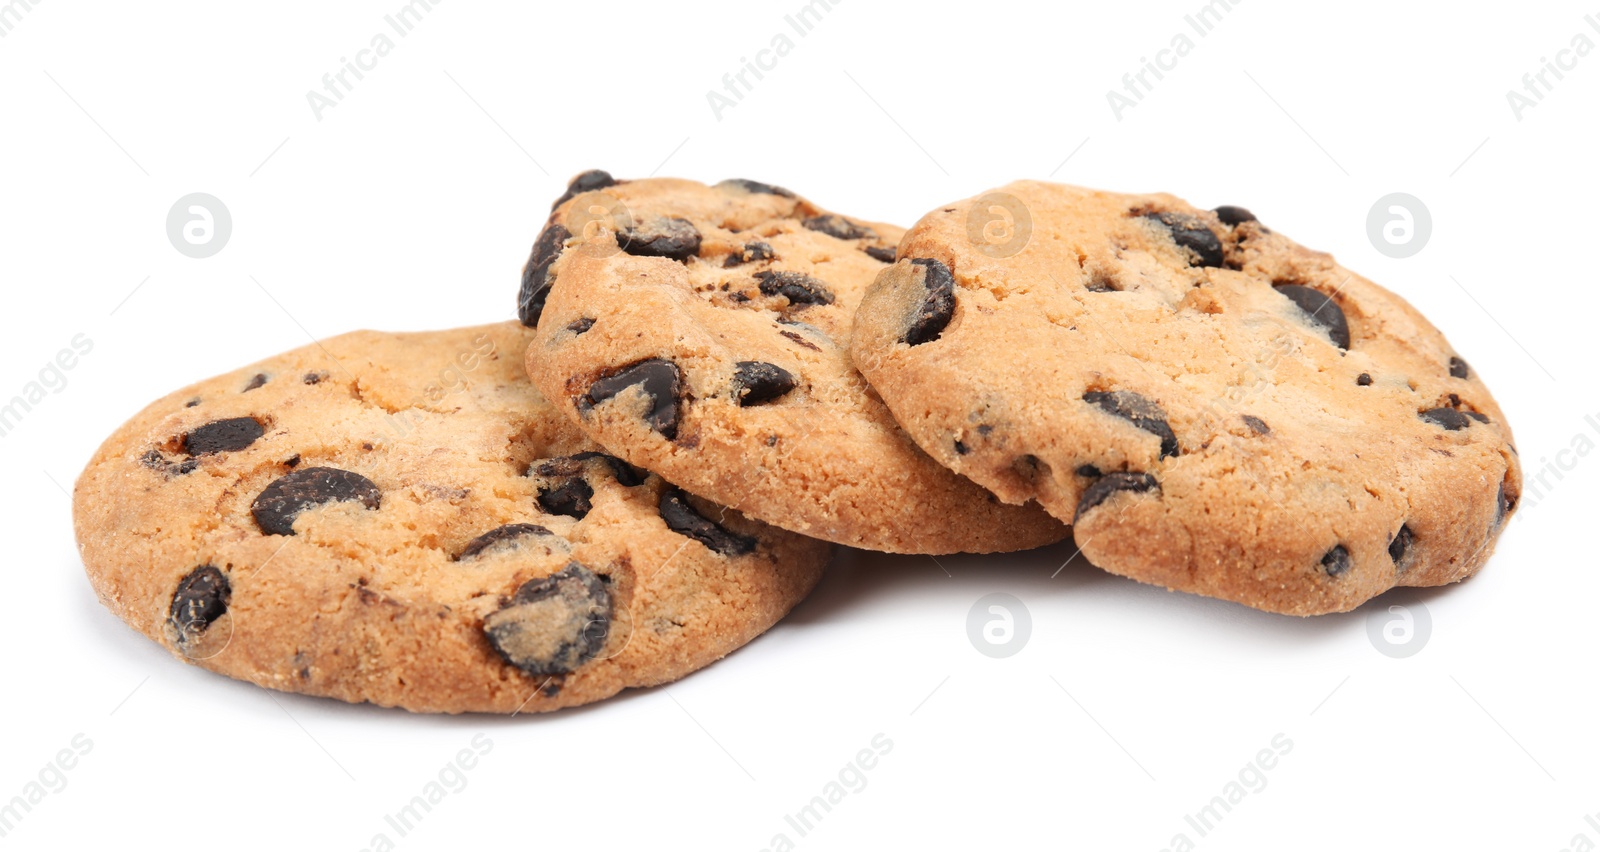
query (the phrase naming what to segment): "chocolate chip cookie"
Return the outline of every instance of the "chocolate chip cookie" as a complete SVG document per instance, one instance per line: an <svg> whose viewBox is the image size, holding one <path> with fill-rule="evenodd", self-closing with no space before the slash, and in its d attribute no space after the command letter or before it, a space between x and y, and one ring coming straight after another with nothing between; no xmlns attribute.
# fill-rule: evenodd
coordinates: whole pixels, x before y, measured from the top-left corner
<svg viewBox="0 0 1600 852"><path fill-rule="evenodd" d="M1168 194L1127 195L1022 181L936 210L913 227L862 302L853 331L855 362L923 450L1014 504L1036 499L1060 519L1072 522L1077 542L1094 565L1143 581L1294 615L1348 610L1392 586L1434 586L1464 579L1482 567L1521 493L1520 468L1508 423L1480 378L1441 333L1403 299L1271 230L1242 207L1200 210Z"/></svg>
<svg viewBox="0 0 1600 852"><path fill-rule="evenodd" d="M866 287L893 259L901 228L834 215L785 189L749 180L729 180L713 186L673 178L617 182L601 171L576 178L538 237L525 271L519 306L522 321L539 329L527 356L528 373L591 438L628 461L659 473L688 490L785 529L864 548L904 553L989 552L1027 548L1065 538L1065 528L1037 506L1010 506L926 456L902 430L852 365L849 349L852 317Z"/></svg>
<svg viewBox="0 0 1600 852"><path fill-rule="evenodd" d="M533 333L516 322L430 333L353 332L169 394L136 416L103 444L75 485L75 527L89 578L104 604L135 628L196 665L275 689L430 712L534 712L592 702L629 687L665 683L713 662L772 626L818 582L829 547L714 506L599 450L538 394L526 379L521 360Z"/></svg>

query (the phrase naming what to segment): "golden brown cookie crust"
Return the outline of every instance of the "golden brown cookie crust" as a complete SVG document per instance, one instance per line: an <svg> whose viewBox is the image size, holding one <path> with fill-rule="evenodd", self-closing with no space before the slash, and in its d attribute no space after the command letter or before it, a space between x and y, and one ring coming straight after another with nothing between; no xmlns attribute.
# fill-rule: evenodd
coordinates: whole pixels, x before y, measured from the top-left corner
<svg viewBox="0 0 1600 852"><path fill-rule="evenodd" d="M782 189L736 181L710 186L684 180L647 178L577 193L556 208L530 264L546 287L527 364L529 375L588 434L611 451L696 493L788 530L853 546L900 553L994 552L1028 548L1062 539L1068 531L1037 506L1007 506L970 481L946 470L915 446L850 363L849 342L854 310L870 281L891 259L901 228L838 217ZM676 380L680 398L651 400L646 383L597 391L645 375L626 371L647 362L662 389ZM647 236L662 236L646 250L670 256L642 256L636 246Z"/></svg>
<svg viewBox="0 0 1600 852"><path fill-rule="evenodd" d="M1283 613L1306 614L1348 610L1392 586L1433 586L1461 580L1482 567L1521 491L1520 469L1508 424L1488 390L1435 327L1403 299L1234 210L1203 211L1167 194L1125 195L1037 182L1021 182L930 212L902 239L898 262L881 275L862 303L855 326L854 359L909 433L932 456L1012 502L1037 499L1056 516L1075 523L1075 536L1089 561L1117 574ZM937 305L941 265L950 277L953 311ZM993 240L985 224L1003 223Z"/></svg>
<svg viewBox="0 0 1600 852"><path fill-rule="evenodd" d="M74 487L75 528L88 575L102 602L130 625L192 663L270 688L427 712L538 712L600 700L628 687L664 683L711 663L768 629L815 585L829 547L693 500L694 515L732 539L721 552L667 526L662 499L679 493L661 480L606 458L529 386L521 359L533 332L512 322L432 333L352 332L168 394L129 421L101 446ZM264 489L294 473L303 485L320 467L344 471L375 486L376 497L333 500L286 517L294 535L266 534L261 527L286 518L252 511ZM537 525L549 534L514 527L497 542L473 541L513 523ZM243 448L191 454L192 450L243 442L254 432L250 419L262 428ZM225 611L218 615L217 574L227 579ZM500 625L497 651L485 625Z"/></svg>

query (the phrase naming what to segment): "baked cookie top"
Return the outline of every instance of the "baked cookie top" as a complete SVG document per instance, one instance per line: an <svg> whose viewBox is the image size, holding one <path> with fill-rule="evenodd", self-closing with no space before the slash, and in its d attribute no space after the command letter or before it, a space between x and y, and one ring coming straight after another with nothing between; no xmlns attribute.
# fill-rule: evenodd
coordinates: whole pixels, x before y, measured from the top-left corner
<svg viewBox="0 0 1600 852"><path fill-rule="evenodd" d="M721 510L598 450L528 384L521 359L533 332L510 322L441 332L397 334L363 331L336 337L191 386L153 403L107 439L79 478L74 495L75 528L88 575L102 602L130 625L192 663L271 688L430 712L534 712L591 702L630 687L667 682L714 661L763 632L813 588L827 559L829 546Z"/></svg>
<svg viewBox="0 0 1600 852"><path fill-rule="evenodd" d="M1021 549L1060 540L1068 532L1038 506L1007 506L968 480L946 470L917 448L853 367L849 350L852 316L868 284L892 260L902 229L834 215L782 188L740 179L709 186L676 178L621 181L593 172L577 177L538 238L525 273L520 316L539 330L526 358L529 375L591 438L626 460L660 473L684 488L786 529L857 547L904 553L988 552Z"/></svg>
<svg viewBox="0 0 1600 852"><path fill-rule="evenodd" d="M902 238L898 262L883 272L864 298L854 327L854 359L908 432L936 459L1014 503L1035 499L1073 527L1086 558L1104 569L1153 583L1295 615L1347 610L1394 585L1429 586L1463 579L1482 566L1520 493L1520 470L1509 427L1489 391L1441 333L1403 299L1266 227L1242 207L1200 210L1168 194L1125 195L1037 182L1021 182L930 212Z"/></svg>

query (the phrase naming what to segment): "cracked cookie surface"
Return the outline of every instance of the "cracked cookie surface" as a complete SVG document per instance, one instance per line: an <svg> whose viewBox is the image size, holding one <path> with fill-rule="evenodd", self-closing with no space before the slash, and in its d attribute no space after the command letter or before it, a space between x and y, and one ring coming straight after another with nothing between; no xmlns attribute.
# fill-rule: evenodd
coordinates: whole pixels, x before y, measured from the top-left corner
<svg viewBox="0 0 1600 852"><path fill-rule="evenodd" d="M1505 417L1476 373L1423 316L1397 295L1270 230L1242 207L1200 210L1168 194L1125 195L1037 182L1020 182L930 212L906 234L894 265L881 274L863 300L854 329L854 359L908 432L935 458L1012 502L1036 499L1073 528L1085 556L1098 567L1139 580L1294 615L1349 610L1392 586L1434 586L1464 579L1484 565L1521 491L1520 466Z"/></svg>
<svg viewBox="0 0 1600 852"><path fill-rule="evenodd" d="M275 689L429 712L537 712L599 700L628 687L662 684L713 662L768 629L815 586L830 548L685 495L665 482L601 451L540 396L524 375L522 358L533 333L515 322L437 332L393 334L364 331L336 337L185 388L152 404L106 440L75 484L74 524L89 579L103 603L131 626L191 663Z"/></svg>
<svg viewBox="0 0 1600 852"><path fill-rule="evenodd" d="M831 214L786 189L737 179L710 186L675 178L619 181L595 171L576 178L538 238L525 271L519 309L523 321L539 330L527 354L527 372L588 435L620 457L661 474L686 489L785 529L862 548L904 553L991 552L1028 548L1064 538L1068 530L1037 506L1011 506L938 464L915 446L854 368L849 351L852 318L866 286L892 260L902 229Z"/></svg>

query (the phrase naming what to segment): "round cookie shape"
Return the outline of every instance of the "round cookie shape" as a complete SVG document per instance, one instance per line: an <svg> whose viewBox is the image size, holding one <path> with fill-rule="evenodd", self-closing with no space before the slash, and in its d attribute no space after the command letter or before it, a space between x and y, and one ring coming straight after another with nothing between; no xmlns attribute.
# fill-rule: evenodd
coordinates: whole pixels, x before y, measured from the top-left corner
<svg viewBox="0 0 1600 852"><path fill-rule="evenodd" d="M882 272L861 303L852 337L855 361L912 437L934 458L1014 503L1035 499L1074 528L1075 539L1093 565L1142 581L1243 603L1263 610L1302 615L1348 610L1393 586L1435 586L1463 579L1482 567L1521 491L1520 467L1509 426L1487 388L1437 329L1399 296L1268 229L1244 208L1197 209L1168 194L1126 195L1038 182L1019 182L930 212L902 238L898 262Z"/></svg>
<svg viewBox="0 0 1600 852"><path fill-rule="evenodd" d="M854 312L869 283L892 260L902 229L831 214L787 190L754 181L730 180L711 186L676 178L618 181L586 172L557 206L534 247L519 304L523 321L538 327L526 357L529 376L593 439L613 453L705 497L782 528L839 543L899 553L996 552L1028 548L1063 539L1068 530L1037 506L1011 506L935 462L916 446L852 365L849 347Z"/></svg>
<svg viewBox="0 0 1600 852"><path fill-rule="evenodd" d="M600 450L539 395L526 378L521 358L534 333L515 322L437 332L396 334L363 331L336 337L191 386L157 401L120 428L98 451L74 486L74 525L88 576L102 602L128 624L191 663L265 687L424 712L539 712L600 700L629 687L669 682L721 658L773 625L819 581L830 547L704 502Z"/></svg>

